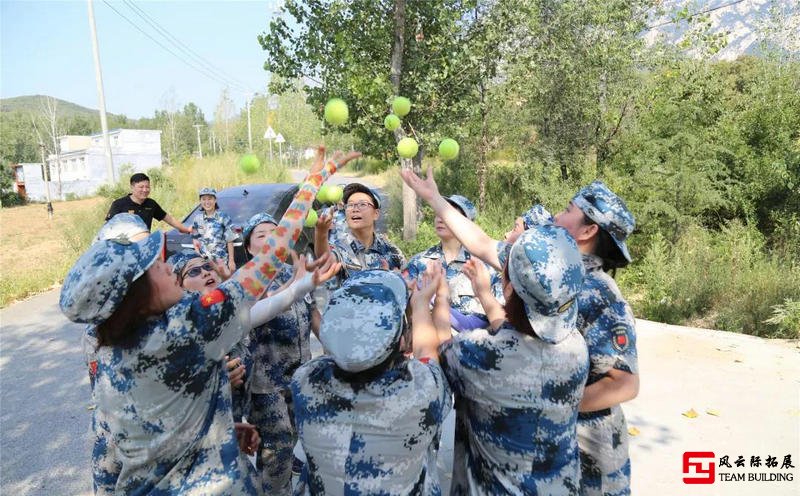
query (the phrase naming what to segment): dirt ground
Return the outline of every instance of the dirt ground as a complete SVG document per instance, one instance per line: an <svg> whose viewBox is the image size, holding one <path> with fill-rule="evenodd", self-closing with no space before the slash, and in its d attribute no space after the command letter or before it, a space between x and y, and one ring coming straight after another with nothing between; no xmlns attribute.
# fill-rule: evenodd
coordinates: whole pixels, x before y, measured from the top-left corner
<svg viewBox="0 0 800 496"><path fill-rule="evenodd" d="M56 261L62 260L64 256L64 239L61 233L70 227L70 221L72 213L89 210L103 202L103 198L97 197L86 199L53 203L54 215L52 220L48 218L45 204L34 204L16 207L0 208L0 272L3 278L12 278L22 274L28 275L39 271ZM43 281L43 289L50 286L54 281Z"/></svg>

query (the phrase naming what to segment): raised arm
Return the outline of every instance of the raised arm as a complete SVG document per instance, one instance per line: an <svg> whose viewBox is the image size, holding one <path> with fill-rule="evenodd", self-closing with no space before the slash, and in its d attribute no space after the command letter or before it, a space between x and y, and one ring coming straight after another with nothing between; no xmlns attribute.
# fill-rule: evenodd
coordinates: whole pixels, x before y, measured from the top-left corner
<svg viewBox="0 0 800 496"><path fill-rule="evenodd" d="M305 262L305 256L301 257L296 265L298 273L289 286L277 293L255 303L251 309L250 317L252 327L257 327L269 321L286 310L295 302L301 299L318 285L322 284L334 276L340 270L341 264L334 262L334 257L329 253L307 266Z"/></svg>
<svg viewBox="0 0 800 496"><path fill-rule="evenodd" d="M305 179L290 205L260 252L256 254L254 258L233 274L232 278L240 282L251 299L256 299L263 293L277 274L277 266L289 257L289 251L296 243L302 231L303 223L315 197L316 193L323 182L339 168L355 158L359 157L360 153L352 152L344 156L337 154L330 161L324 162L324 147L320 147L310 173ZM339 161L335 160L340 157Z"/></svg>
<svg viewBox="0 0 800 496"><path fill-rule="evenodd" d="M498 329L506 319L505 310L493 294L490 274L484 264L474 258L467 261L464 265L462 269L464 273L470 280L475 294L482 306L489 322L493 329Z"/></svg>
<svg viewBox="0 0 800 496"><path fill-rule="evenodd" d="M419 284L419 288L415 289L410 302L412 313L411 317L413 354L418 359L422 360L426 359L439 361L438 348L440 342L438 334L431 315L430 302L436 291L441 277L440 273L432 277L426 273Z"/></svg>
<svg viewBox="0 0 800 496"><path fill-rule="evenodd" d="M456 237L465 249L491 266L498 270L502 269L497 253L497 241L488 236L479 226L462 215L439 193L437 185L433 177L432 167L429 166L426 179L422 179L409 169L401 170L401 176L405 183L410 187L425 201L432 207L436 215L440 217L448 228Z"/></svg>

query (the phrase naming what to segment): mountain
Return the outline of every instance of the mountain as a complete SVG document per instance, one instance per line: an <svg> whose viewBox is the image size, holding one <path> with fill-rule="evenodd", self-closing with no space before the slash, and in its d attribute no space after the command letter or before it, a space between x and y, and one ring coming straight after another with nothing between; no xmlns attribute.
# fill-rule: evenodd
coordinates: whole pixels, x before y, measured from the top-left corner
<svg viewBox="0 0 800 496"><path fill-rule="evenodd" d="M48 97L41 95L31 95L0 99L0 113L19 111L25 113L35 113L37 114L41 112L41 99ZM99 118L98 110L84 107L65 100L56 99L58 106L58 116L68 118L79 116L90 118ZM120 117L113 114L107 113L107 117Z"/></svg>
<svg viewBox="0 0 800 496"><path fill-rule="evenodd" d="M713 57L718 60L732 60L742 55L757 53L761 42L765 39L771 48L780 52L797 55L800 51L800 3L790 0L662 0L656 10L651 13L649 24L651 28L644 33L645 39L650 43L662 42L672 45L678 44L688 33L689 26L686 20L676 20L677 14L683 10L684 16L698 14L693 20L700 21L707 15L709 25L708 34L725 34L727 44Z"/></svg>

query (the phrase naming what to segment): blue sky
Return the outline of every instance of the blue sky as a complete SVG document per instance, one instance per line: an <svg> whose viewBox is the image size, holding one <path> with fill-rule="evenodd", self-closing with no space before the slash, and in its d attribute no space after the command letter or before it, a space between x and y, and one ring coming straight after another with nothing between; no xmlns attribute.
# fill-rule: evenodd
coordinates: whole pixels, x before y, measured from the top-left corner
<svg viewBox="0 0 800 496"><path fill-rule="evenodd" d="M98 106L86 0L52 1L22 1L0 0L0 97L5 98L24 95L45 94L91 108ZM243 1L177 1L107 0L110 5L184 59L194 60L168 41L142 19L129 4L136 6L177 39L219 69L225 79L235 81L247 89L230 86L231 95L238 109L244 105L246 91L265 92L268 76L263 67L265 55L257 41L257 35L266 30L279 0ZM152 115L155 110L164 107L165 95L173 88L178 105L195 101L210 120L225 83L207 77L188 66L134 28L102 0L94 0L94 7L102 67L107 111L135 118Z"/></svg>

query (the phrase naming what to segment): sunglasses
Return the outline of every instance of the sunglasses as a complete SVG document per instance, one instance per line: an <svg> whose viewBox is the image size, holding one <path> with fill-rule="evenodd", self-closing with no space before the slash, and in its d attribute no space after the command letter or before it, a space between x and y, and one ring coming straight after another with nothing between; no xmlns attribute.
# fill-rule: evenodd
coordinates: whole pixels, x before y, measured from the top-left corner
<svg viewBox="0 0 800 496"><path fill-rule="evenodd" d="M213 272L214 270L213 266L208 261L202 265L193 267L186 272L182 275L182 279L189 277L196 277L204 271Z"/></svg>

